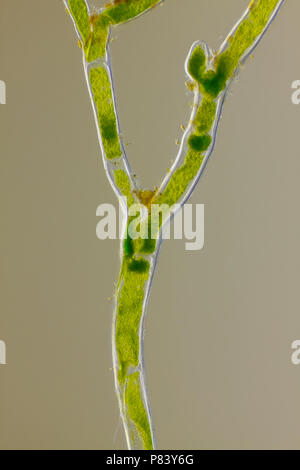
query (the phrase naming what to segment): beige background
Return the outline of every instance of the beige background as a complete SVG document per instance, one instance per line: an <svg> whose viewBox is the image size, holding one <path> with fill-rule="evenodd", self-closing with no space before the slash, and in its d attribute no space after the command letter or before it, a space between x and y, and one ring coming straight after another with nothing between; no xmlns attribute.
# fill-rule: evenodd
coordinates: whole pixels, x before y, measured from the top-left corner
<svg viewBox="0 0 300 470"><path fill-rule="evenodd" d="M288 0L271 30L240 75L227 100L213 157L191 201L206 204L205 247L201 252L185 252L183 241L169 241L164 244L149 306L145 348L149 391L159 447L170 449L300 449L300 368L291 364L291 342L300 338L299 286L300 264L299 182L300 164L298 145L300 107L291 104L291 82L300 78L298 54L300 1ZM0 78L7 83L7 104L0 106L0 210L1 214L0 277L0 339L6 340L8 365L0 367L0 449L116 449L125 447L115 395L111 367L111 326L113 285L118 273L118 242L96 240L96 207L103 202L116 202L102 167L94 123L74 31L61 0L0 0ZM144 186L152 187L159 182L177 150L175 142L181 135L180 124L186 122L190 101L184 86L183 61L194 39L204 39L215 49L247 5L249 0L167 0L163 6L113 33L112 55L122 128L131 161Z"/></svg>

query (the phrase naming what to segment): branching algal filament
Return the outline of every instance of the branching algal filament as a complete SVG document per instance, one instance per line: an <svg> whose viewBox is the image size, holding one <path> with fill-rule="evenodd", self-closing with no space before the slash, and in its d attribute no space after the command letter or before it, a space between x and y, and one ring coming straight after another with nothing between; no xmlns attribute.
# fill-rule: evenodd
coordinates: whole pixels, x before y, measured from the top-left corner
<svg viewBox="0 0 300 470"><path fill-rule="evenodd" d="M121 244L121 269L115 298L116 302L113 319L113 361L115 384L122 419L129 449L141 449L150 450L156 447L150 409L146 391L143 347L144 323L151 285L162 240L162 229L169 223L175 212L188 200L196 186L213 151L219 122L225 98L229 87L240 68L261 40L283 4L285 0L252 0L246 11L235 25L217 52L213 52L204 42L197 41L192 46L185 63L188 87L194 92L194 105L190 119L182 138L178 154L172 166L159 187L152 191L138 188L127 158L121 135L114 90L110 58L110 35L112 28L136 18L162 3L162 0L115 0L99 10L92 10L87 0L64 0L64 4L73 21L83 55L84 70L92 103L105 170L112 187L122 204L124 228ZM127 229L133 218L130 214L130 208L137 203L143 204L147 214L141 222L141 232L151 226L151 211L154 205L163 204L170 208L164 214L154 232L138 239L132 239Z"/></svg>

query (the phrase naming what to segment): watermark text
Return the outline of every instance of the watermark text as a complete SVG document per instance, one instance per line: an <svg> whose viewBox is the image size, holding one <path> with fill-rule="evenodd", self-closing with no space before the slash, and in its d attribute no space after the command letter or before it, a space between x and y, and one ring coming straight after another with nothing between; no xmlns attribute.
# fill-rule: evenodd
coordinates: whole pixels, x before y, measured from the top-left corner
<svg viewBox="0 0 300 470"><path fill-rule="evenodd" d="M2 340L0 340L0 365L6 365L6 343Z"/></svg>
<svg viewBox="0 0 300 470"><path fill-rule="evenodd" d="M6 83L2 80L0 80L0 104L6 104Z"/></svg>
<svg viewBox="0 0 300 470"><path fill-rule="evenodd" d="M294 105L299 105L300 103L300 80L295 80L294 82L293 80L291 87L294 91L291 96L291 100Z"/></svg>
<svg viewBox="0 0 300 470"><path fill-rule="evenodd" d="M300 365L300 340L296 340L292 343L291 347L293 351L292 355L291 356L291 361L293 365Z"/></svg>
<svg viewBox="0 0 300 470"><path fill-rule="evenodd" d="M128 226L124 228L124 220L122 207L127 207L123 197L123 203L119 204L119 214L113 204L101 204L97 207L96 216L100 218L96 228L96 235L99 240L114 239L122 239L125 229L132 240L143 239L157 239L160 233L163 240L167 240L172 238L176 240L182 239L186 240L185 249L189 251L201 250L204 245L204 204L185 204L182 209L179 205L174 205L170 208L167 204L152 204L150 211L145 205L137 203L130 206L128 210Z"/></svg>

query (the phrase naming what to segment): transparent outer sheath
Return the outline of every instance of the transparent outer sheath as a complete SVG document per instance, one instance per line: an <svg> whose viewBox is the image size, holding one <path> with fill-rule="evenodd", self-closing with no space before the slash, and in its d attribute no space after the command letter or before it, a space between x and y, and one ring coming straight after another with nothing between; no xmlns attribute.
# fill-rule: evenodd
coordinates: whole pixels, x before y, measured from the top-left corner
<svg viewBox="0 0 300 470"><path fill-rule="evenodd" d="M215 118L209 134L212 139L209 147L204 154L203 160L198 172L174 206L174 210L171 209L160 230L157 241L155 251L149 255L142 256L150 262L150 269L147 280L144 286L143 299L143 307L139 325L139 363L135 370L130 372L139 372L139 378L141 398L143 402L151 432L152 448L156 449L156 443L146 385L144 359L144 349L145 319L150 292L162 239L163 230L173 217L177 211L181 209L194 190L214 149L217 131L225 99L229 88L238 70L238 67L227 83L226 87L215 100L217 107ZM90 69L101 65L105 66L109 76L111 87L114 107L117 119L117 130L120 137L120 128L113 84L111 68L109 47L107 45L105 58L88 63L83 53L83 64L87 83L95 117L96 126L103 159L104 167L109 181L121 204L123 215L123 233L121 243L121 262L124 256L123 249L124 241L127 235L128 213L128 208L114 178L114 170L121 169L126 172L133 190L133 197L137 203L136 186L121 138L120 140L122 153L121 157L110 161L106 157L97 115L97 108L93 97L89 75ZM143 443L138 444L136 440L133 440L130 428L130 422L124 401L124 384L121 384L118 378L118 372L119 368L116 341L116 331L117 311L119 294L122 288L122 280L117 288L116 301L113 318L112 336L113 354L113 365L116 391L119 403L121 417L123 422L127 443L129 449L143 449ZM183 134L178 154L170 170L162 182L158 192L162 194L176 171L184 161L188 146L187 141L193 130L193 123L202 98L199 92L199 86L194 86L194 104L188 127ZM239 65L243 64L259 43L279 11L285 0L281 0L277 5L264 29L251 46L244 54L240 60ZM185 71L189 80L196 83L188 71L189 60L195 48L200 44L205 51L208 62L212 68L215 55L204 42L197 41L192 46L185 63ZM221 46L217 54L224 52L230 44L230 39L243 20L247 19L251 9L251 4L232 29ZM79 39L82 39L73 18L74 25ZM65 5L69 10L69 0L63 0ZM90 15L91 11L87 0L86 1Z"/></svg>
<svg viewBox="0 0 300 470"><path fill-rule="evenodd" d="M181 210L183 206L191 196L201 177L205 169L209 159L213 152L216 141L216 137L225 99L228 91L238 71L239 66L230 80L228 80L226 88L218 97L215 101L217 105L216 117L211 130L209 133L212 139L211 144L204 154L204 159L196 176L192 181L186 191L176 203L174 210L171 210L169 216L165 219L164 224L161 230L168 224L177 212ZM193 123L198 109L201 103L201 97L197 86L195 86L193 111L192 111L188 126L183 134L177 156L169 171L163 180L159 188L159 193L163 193L175 172L183 163L187 150L187 141L193 131ZM240 65L243 65L247 59L253 52L276 17L285 0L281 0L278 4L261 34L256 39L252 45L244 54L240 61ZM192 46L185 62L185 71L187 76L190 81L196 84L195 80L191 76L188 71L188 64L191 56L195 48L200 44L204 49L212 68L215 55L204 41L196 41ZM230 39L243 21L248 18L251 10L251 4L232 29L225 39L216 55L218 55L225 51L230 44Z"/></svg>
<svg viewBox="0 0 300 470"><path fill-rule="evenodd" d="M139 331L139 363L136 369L132 370L131 373L137 371L139 372L139 381L142 401L143 401L151 433L152 445L154 451L156 448L156 439L150 404L147 393L144 353L145 321L150 293L155 271L160 246L161 242L158 242L155 252L149 256L147 258L150 263L150 269L148 278L144 286L144 297L142 314L140 318ZM126 410L126 404L123 400L124 393L123 390L123 385L119 383L118 376L119 365L118 363L116 337L116 328L118 301L119 292L121 292L122 284L118 287L113 318L112 338L113 352L113 366L116 392L119 404L121 418L123 423L127 444L128 450L144 450L143 443L136 440L133 440L130 431L130 420L127 415ZM121 251L123 248L123 241L121 241Z"/></svg>
<svg viewBox="0 0 300 470"><path fill-rule="evenodd" d="M103 163L107 176L112 187L118 198L122 197L122 195L114 180L114 174L115 170L121 169L125 171L130 181L132 188L136 190L136 186L128 160L127 155L122 140L120 140L121 149L122 153L121 157L111 160L107 159L106 156L100 129L97 114L97 110L91 88L91 85L89 77L89 73L92 68L96 68L103 65L108 73L110 82L113 102L115 113L117 120L117 125L118 137L121 133L118 112L116 104L115 93L112 75L109 45L109 40L106 49L106 56L102 59L98 59L92 62L87 62L84 52L83 53L83 64L85 76L91 101L95 119L99 144L100 145ZM79 40L82 41L82 38L79 32L75 20L71 17ZM69 10L69 0L63 0L68 12ZM87 0L85 1L88 8L89 15L91 15L91 9ZM120 204L124 209L124 203Z"/></svg>
<svg viewBox="0 0 300 470"><path fill-rule="evenodd" d="M116 184L114 177L114 172L119 169L124 170L128 177L132 187L135 200L138 201L136 197L137 189L122 140L120 139L122 154L120 158L110 161L106 157L97 115L97 110L92 91L89 77L89 73L92 68L96 68L100 65L105 66L109 76L115 113L117 120L117 125L118 137L121 133L111 68L110 51L107 43L105 59L88 62L83 51L83 65L86 80L92 105L104 167L109 181L115 193L119 200L122 211L122 234L120 252L122 265L123 253L123 245L126 235L126 230L128 222L128 208L121 192ZM144 404L151 432L152 442L153 448L156 448L154 430L145 384L144 349L144 323L150 290L155 269L159 244L158 242L156 252L147 257L150 263L150 270L148 279L144 287L144 295L143 310L140 323L139 332L139 362L138 369L140 373L139 377L140 383L141 397ZM113 316L112 335L112 346L113 366L115 385L120 411L125 433L128 449L138 449L137 443L132 441L129 429L129 422L126 410L126 405L123 400L122 385L121 387L118 378L118 372L119 368L116 343L116 328L118 297L122 284L120 284L116 296L116 303ZM75 21L72 17L73 24L79 40L82 40ZM69 0L63 0L68 11L69 9ZM91 9L87 0L85 1L88 8L89 15L91 15ZM140 448L143 449L142 442Z"/></svg>

